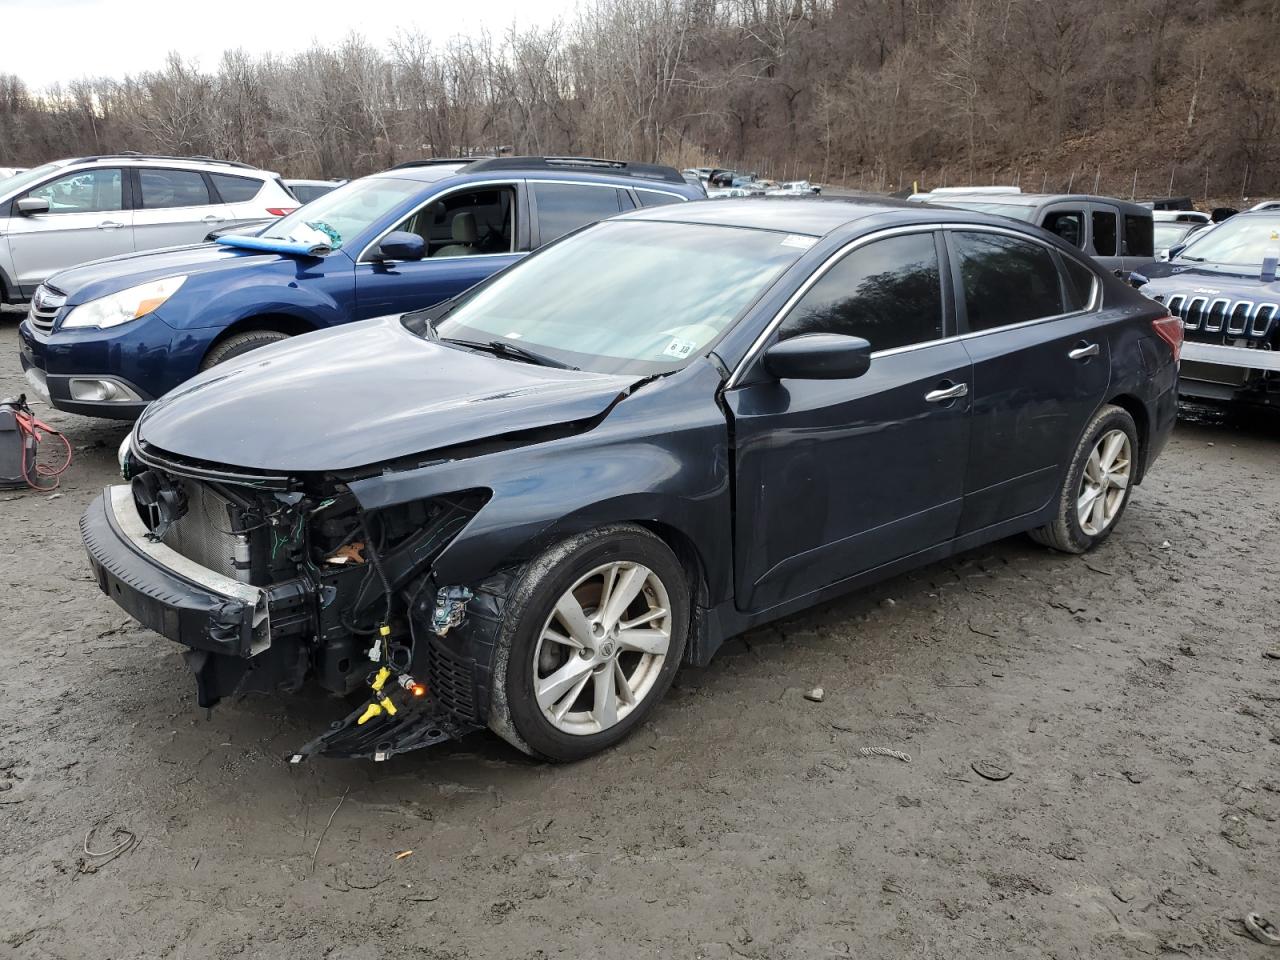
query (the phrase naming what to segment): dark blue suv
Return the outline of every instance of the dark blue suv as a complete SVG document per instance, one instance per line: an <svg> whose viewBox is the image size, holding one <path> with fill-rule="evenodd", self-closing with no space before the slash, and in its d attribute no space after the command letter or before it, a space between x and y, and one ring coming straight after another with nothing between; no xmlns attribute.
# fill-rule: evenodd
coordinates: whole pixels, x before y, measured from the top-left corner
<svg viewBox="0 0 1280 960"><path fill-rule="evenodd" d="M628 210L701 198L704 194L671 167L591 159L509 157L413 162L346 184L272 224L255 237L116 257L62 271L38 288L20 331L22 365L33 387L59 409L94 416L132 420L151 401L203 370L268 343L343 323L425 307L458 294L535 249L579 227Z"/></svg>

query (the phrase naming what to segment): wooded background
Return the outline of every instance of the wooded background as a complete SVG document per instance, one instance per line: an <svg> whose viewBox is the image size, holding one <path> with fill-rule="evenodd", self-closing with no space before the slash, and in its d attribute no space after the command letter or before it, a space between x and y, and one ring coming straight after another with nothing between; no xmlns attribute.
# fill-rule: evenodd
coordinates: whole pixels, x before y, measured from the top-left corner
<svg viewBox="0 0 1280 960"><path fill-rule="evenodd" d="M777 178L803 177L867 190L1015 181L1025 188L1228 198L1280 193L1280 1L1268 0L588 0L574 15L551 27L451 39L406 32L382 47L353 34L339 46L279 58L228 51L217 64L197 64L173 52L163 70L115 78L77 79L47 90L28 90L19 78L0 74L0 163L32 165L52 158L124 150L240 159L295 177L352 177L410 158L494 152L587 155L742 168Z"/></svg>

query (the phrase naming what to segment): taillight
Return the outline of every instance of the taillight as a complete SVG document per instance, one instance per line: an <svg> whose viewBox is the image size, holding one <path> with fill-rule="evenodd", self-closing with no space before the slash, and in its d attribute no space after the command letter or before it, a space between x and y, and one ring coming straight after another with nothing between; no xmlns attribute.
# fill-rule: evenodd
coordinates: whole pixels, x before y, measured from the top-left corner
<svg viewBox="0 0 1280 960"><path fill-rule="evenodd" d="M267 213L275 217L282 217L292 212L298 208L296 207L275 207L271 208L267 208Z"/></svg>
<svg viewBox="0 0 1280 960"><path fill-rule="evenodd" d="M1180 354L1184 339L1183 321L1178 317L1169 315L1151 321L1154 333L1171 346L1175 363L1180 361Z"/></svg>

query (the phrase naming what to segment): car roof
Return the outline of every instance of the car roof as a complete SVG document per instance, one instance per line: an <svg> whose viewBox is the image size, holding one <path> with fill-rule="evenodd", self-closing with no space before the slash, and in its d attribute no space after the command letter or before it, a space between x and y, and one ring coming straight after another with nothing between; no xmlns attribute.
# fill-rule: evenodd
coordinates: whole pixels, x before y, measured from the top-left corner
<svg viewBox="0 0 1280 960"><path fill-rule="evenodd" d="M887 213L913 214L912 220L924 221L937 220L936 213L920 205L888 199L868 198L767 196L735 199L718 199L645 208L623 214L613 219L664 221L760 229L814 236L823 236L860 219Z"/></svg>
<svg viewBox="0 0 1280 960"><path fill-rule="evenodd" d="M975 202L1035 207L1062 202L1097 202L1116 206L1127 211L1151 215L1152 209L1133 202L1099 195L1073 194L994 193L966 193L937 195L924 198L924 202L940 205L956 202Z"/></svg>

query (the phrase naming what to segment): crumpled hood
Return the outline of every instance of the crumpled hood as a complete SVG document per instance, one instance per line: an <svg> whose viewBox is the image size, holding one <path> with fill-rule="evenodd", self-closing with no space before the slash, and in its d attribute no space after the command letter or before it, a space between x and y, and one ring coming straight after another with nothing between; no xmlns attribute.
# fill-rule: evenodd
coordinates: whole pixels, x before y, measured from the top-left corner
<svg viewBox="0 0 1280 960"><path fill-rule="evenodd" d="M589 419L604 411L641 378L547 368L423 340L403 327L397 317L386 317L303 336L263 348L197 376L149 406L138 423L137 435L143 442L173 454L235 467L286 474L345 470L514 432Z"/></svg>
<svg viewBox="0 0 1280 960"><path fill-rule="evenodd" d="M276 253L251 252L215 244L200 244L127 254L93 261L56 273L46 281L47 285L67 295L67 304L74 306L142 283L177 275L191 275L277 263L296 258Z"/></svg>

